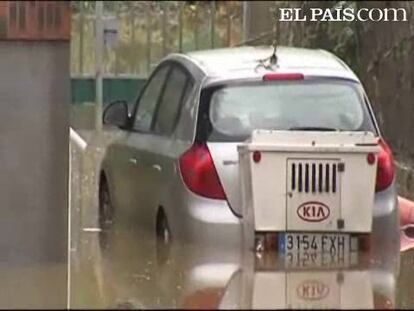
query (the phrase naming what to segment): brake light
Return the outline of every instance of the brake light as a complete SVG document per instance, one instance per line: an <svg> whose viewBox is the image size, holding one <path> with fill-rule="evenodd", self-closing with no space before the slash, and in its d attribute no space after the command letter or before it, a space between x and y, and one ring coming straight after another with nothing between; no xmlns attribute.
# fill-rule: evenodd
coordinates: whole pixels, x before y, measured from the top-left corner
<svg viewBox="0 0 414 311"><path fill-rule="evenodd" d="M371 165L375 164L376 158L376 157L373 153L369 153L367 156L367 161L369 165Z"/></svg>
<svg viewBox="0 0 414 311"><path fill-rule="evenodd" d="M255 163L259 163L261 160L261 152L259 151L254 151L253 154L253 160Z"/></svg>
<svg viewBox="0 0 414 311"><path fill-rule="evenodd" d="M225 200L226 196L220 181L210 153L208 147L203 144L199 145L194 145L180 157L179 162L180 169L183 180L187 187L193 192L204 197L214 199Z"/></svg>
<svg viewBox="0 0 414 311"><path fill-rule="evenodd" d="M383 139L379 140L380 151L378 157L377 175L376 182L376 192L382 191L389 187L392 183L394 179L395 172L394 161L391 149L389 147Z"/></svg>
<svg viewBox="0 0 414 311"><path fill-rule="evenodd" d="M270 74L265 74L263 77L263 81L286 80L302 80L304 79L304 75L300 73L272 73Z"/></svg>

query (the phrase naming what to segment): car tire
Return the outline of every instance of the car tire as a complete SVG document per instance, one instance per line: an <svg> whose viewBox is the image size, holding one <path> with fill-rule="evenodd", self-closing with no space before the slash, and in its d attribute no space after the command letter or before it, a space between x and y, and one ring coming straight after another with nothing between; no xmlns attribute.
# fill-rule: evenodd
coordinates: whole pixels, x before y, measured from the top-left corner
<svg viewBox="0 0 414 311"><path fill-rule="evenodd" d="M156 221L156 252L157 262L159 266L164 265L168 260L169 255L171 246L171 241L172 243L171 236L170 227L169 227L167 218L162 208L161 207L157 214Z"/></svg>
<svg viewBox="0 0 414 311"><path fill-rule="evenodd" d="M99 240L100 245L102 249L108 248L108 242L110 233L113 226L114 218L114 210L110 195L109 189L107 181L105 177L101 177L99 185L99 203L98 224L100 229Z"/></svg>

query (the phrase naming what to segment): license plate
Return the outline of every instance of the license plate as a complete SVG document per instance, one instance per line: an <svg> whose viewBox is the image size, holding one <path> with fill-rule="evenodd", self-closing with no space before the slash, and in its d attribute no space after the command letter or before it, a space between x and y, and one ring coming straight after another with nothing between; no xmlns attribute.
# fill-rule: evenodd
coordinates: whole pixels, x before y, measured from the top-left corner
<svg viewBox="0 0 414 311"><path fill-rule="evenodd" d="M299 252L310 252L329 253L333 254L340 253L348 253L357 250L357 241L354 237L352 240L350 234L336 233L286 233L282 234L279 234L278 248L280 253Z"/></svg>

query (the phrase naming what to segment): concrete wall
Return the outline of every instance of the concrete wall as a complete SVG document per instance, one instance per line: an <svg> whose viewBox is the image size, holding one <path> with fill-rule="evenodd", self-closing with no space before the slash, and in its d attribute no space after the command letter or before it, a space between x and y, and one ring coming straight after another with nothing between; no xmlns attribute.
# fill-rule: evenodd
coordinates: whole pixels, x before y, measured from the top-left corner
<svg viewBox="0 0 414 311"><path fill-rule="evenodd" d="M67 259L68 153L68 112L70 100L69 59L69 42L10 42L0 41L0 205L0 276L7 269L8 278L0 278L0 307L66 307ZM25 285L18 289L19 282Z"/></svg>

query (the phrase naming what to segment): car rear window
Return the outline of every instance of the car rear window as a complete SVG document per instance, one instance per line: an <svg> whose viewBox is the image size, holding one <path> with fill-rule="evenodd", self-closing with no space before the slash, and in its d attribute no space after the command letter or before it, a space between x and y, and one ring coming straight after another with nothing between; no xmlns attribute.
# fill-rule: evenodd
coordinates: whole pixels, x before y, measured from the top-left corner
<svg viewBox="0 0 414 311"><path fill-rule="evenodd" d="M211 141L237 141L247 139L254 129L291 130L331 130L354 131L371 131L376 133L365 102L361 86L357 83L343 80L314 79L316 80L286 81L234 84L227 84L208 88L203 91L200 109L198 132L200 139Z"/></svg>

